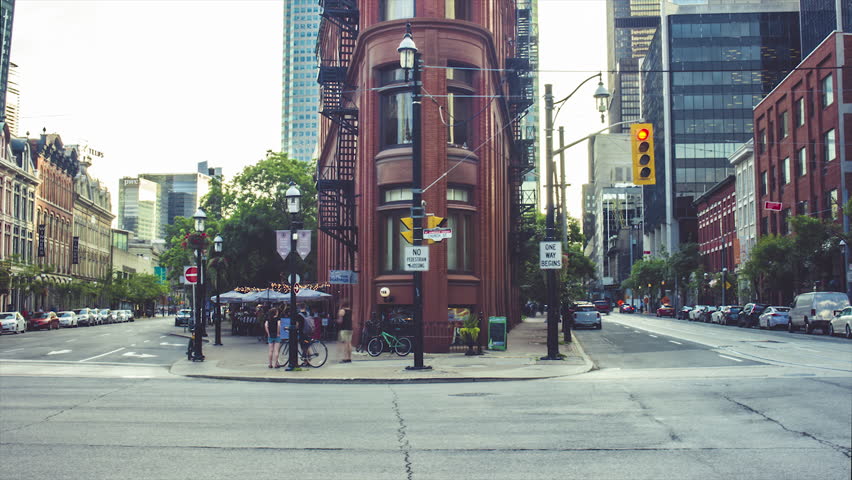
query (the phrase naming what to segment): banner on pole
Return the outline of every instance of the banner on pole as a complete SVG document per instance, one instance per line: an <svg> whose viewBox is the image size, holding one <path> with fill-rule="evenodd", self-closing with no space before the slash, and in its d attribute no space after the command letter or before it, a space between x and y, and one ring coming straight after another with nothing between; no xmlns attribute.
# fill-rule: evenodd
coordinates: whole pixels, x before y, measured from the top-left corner
<svg viewBox="0 0 852 480"><path fill-rule="evenodd" d="M304 260L311 251L311 230L297 230L298 234L296 250L303 260Z"/></svg>
<svg viewBox="0 0 852 480"><path fill-rule="evenodd" d="M276 249L281 258L285 260L288 256L290 252L291 241L290 236L290 230L276 230Z"/></svg>

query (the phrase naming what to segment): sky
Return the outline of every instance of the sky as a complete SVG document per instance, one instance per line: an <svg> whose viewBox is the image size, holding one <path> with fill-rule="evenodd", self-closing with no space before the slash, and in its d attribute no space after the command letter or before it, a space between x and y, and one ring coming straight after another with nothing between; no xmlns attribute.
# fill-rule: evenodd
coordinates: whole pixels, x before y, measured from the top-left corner
<svg viewBox="0 0 852 480"><path fill-rule="evenodd" d="M91 175L101 180L112 192L114 213L119 178L143 173L178 173L195 171L198 161L208 161L210 167L222 167L227 179L265 157L266 150L280 150L281 68L284 0L16 0L10 60L19 66L22 117L19 134L59 133L66 144L85 143L106 155L90 168ZM551 83L557 100L571 92L583 79L606 67L605 0L539 0L541 94L546 83ZM554 127L566 126L566 143L602 128L592 95L598 82L590 80L563 108ZM581 185L588 178L585 142L567 151L568 191L568 213L581 217Z"/></svg>

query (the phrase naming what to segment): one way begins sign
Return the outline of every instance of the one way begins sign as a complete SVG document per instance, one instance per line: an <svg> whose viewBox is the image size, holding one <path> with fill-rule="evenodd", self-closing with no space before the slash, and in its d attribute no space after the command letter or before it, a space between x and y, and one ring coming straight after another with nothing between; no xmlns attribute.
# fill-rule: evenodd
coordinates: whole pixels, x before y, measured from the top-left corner
<svg viewBox="0 0 852 480"><path fill-rule="evenodd" d="M540 269L562 269L562 261L561 242L557 241L555 242L540 242Z"/></svg>

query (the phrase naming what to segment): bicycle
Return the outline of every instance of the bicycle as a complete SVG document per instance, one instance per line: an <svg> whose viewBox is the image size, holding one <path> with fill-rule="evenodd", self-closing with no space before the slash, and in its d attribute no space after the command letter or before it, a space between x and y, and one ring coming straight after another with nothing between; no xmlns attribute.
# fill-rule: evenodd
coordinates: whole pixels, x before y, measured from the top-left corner
<svg viewBox="0 0 852 480"><path fill-rule="evenodd" d="M406 356L412 351L412 345L410 339L403 337L397 337L381 330L378 335L371 338L367 346L367 352L370 356L375 357L379 356L384 350L385 345L386 345L399 356Z"/></svg>
<svg viewBox="0 0 852 480"><path fill-rule="evenodd" d="M299 341L300 347L297 355L301 358L303 364L314 368L318 368L322 366L326 363L328 356L328 350L325 344L320 340L312 339L307 341L307 347L304 347L304 341ZM289 363L289 342L285 339L282 344L279 356L279 363L282 367L286 367Z"/></svg>

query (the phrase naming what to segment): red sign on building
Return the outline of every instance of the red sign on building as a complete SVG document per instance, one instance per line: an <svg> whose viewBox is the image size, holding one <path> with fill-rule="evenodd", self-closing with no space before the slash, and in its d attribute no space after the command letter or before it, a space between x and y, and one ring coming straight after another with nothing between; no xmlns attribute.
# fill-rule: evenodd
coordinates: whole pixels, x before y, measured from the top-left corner
<svg viewBox="0 0 852 480"><path fill-rule="evenodd" d="M766 210L777 211L781 211L782 209L782 203L780 202L765 201L764 204L764 209Z"/></svg>

